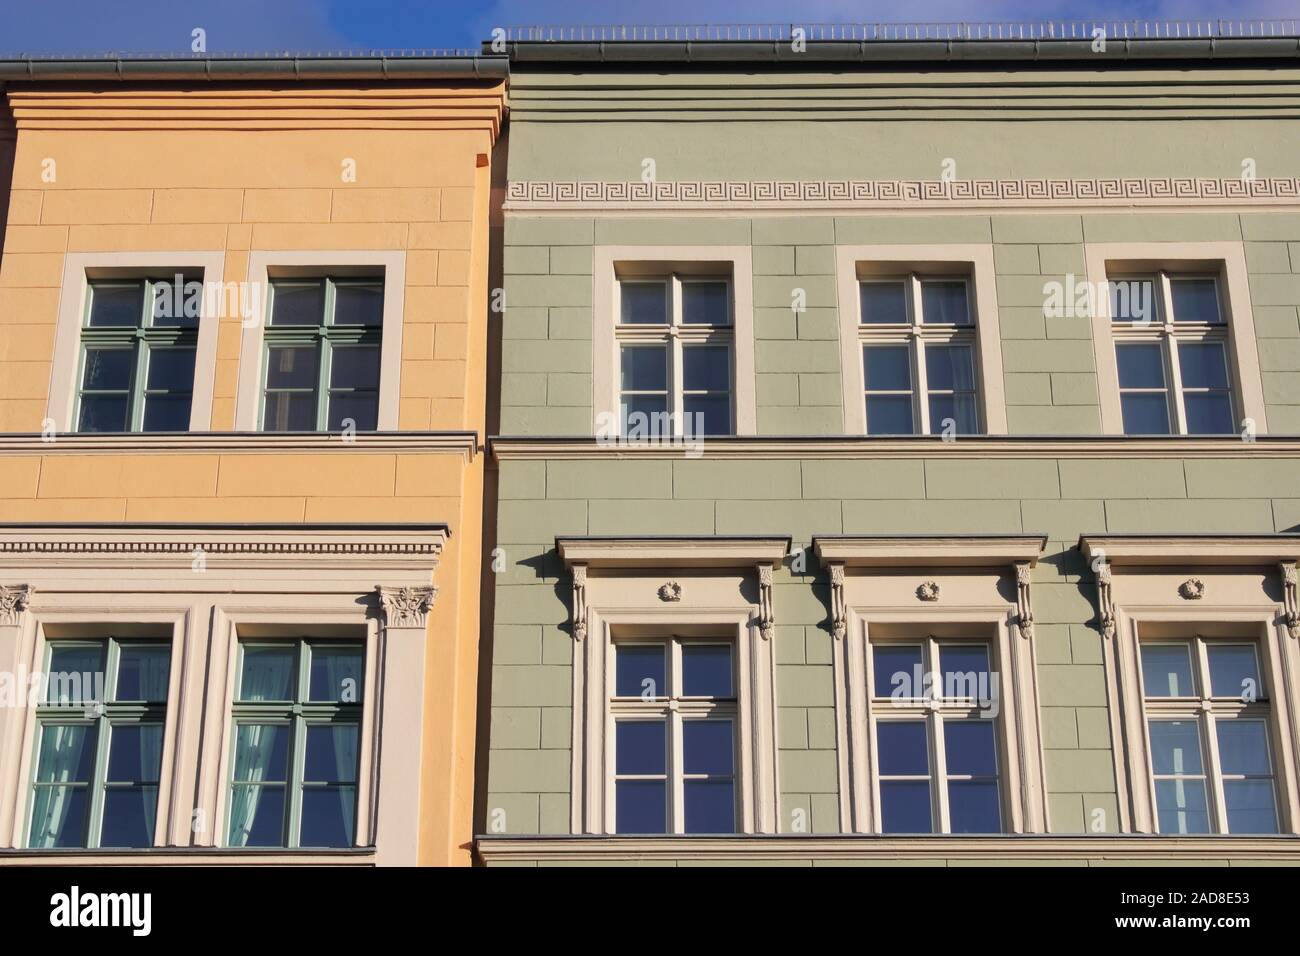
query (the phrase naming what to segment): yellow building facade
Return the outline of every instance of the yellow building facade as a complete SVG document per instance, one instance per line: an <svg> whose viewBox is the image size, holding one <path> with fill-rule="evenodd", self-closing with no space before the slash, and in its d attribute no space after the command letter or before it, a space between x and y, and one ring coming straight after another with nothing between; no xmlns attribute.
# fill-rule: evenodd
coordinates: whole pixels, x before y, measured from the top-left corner
<svg viewBox="0 0 1300 956"><path fill-rule="evenodd" d="M0 860L139 860L125 850L154 845L161 860L468 864L471 834L482 534L489 208L493 152L506 104L501 61L433 57L402 61L400 77L384 60L230 62L230 79L179 76L168 62L133 61L100 80L89 65L68 64L50 77L7 75L0 129L0 206L5 224L0 250L0 669L9 679L0 719ZM89 689L57 686L67 671L91 679Z"/></svg>

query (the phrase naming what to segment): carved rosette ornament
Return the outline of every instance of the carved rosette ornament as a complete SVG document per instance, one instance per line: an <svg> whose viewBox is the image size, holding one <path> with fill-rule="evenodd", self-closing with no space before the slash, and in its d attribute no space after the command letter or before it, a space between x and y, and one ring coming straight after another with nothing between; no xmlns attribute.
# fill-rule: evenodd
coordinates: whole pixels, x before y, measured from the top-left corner
<svg viewBox="0 0 1300 956"><path fill-rule="evenodd" d="M1280 565L1282 577L1285 621L1289 636L1294 639L1300 639L1300 601L1297 594L1297 563L1293 561L1282 561Z"/></svg>
<svg viewBox="0 0 1300 956"><path fill-rule="evenodd" d="M937 582L931 580L922 582L916 589L916 595L919 600L927 602L934 602L939 599L940 587Z"/></svg>
<svg viewBox="0 0 1300 956"><path fill-rule="evenodd" d="M669 581L662 585L658 590L658 596L661 601L668 602L677 602L681 601L682 595L682 587L677 581Z"/></svg>
<svg viewBox="0 0 1300 956"><path fill-rule="evenodd" d="M1205 584L1200 578L1190 578L1179 586L1178 592L1185 600L1199 600L1203 598L1205 593Z"/></svg>
<svg viewBox="0 0 1300 956"><path fill-rule="evenodd" d="M1030 593L1031 575L1031 569L1028 562L1016 562L1017 604L1017 622L1021 635L1026 639L1033 639L1033 616Z"/></svg>
<svg viewBox="0 0 1300 956"><path fill-rule="evenodd" d="M587 565L577 564L572 567L572 633L574 640L581 642L585 639L587 628L587 610L585 598L585 592L587 581Z"/></svg>
<svg viewBox="0 0 1300 956"><path fill-rule="evenodd" d="M433 604L438 592L438 587L431 586L395 587L378 586L377 590L388 628L424 628L428 613Z"/></svg>
<svg viewBox="0 0 1300 956"><path fill-rule="evenodd" d="M17 625L20 616L29 603L33 592L31 587L27 585L0 586L0 625Z"/></svg>
<svg viewBox="0 0 1300 956"><path fill-rule="evenodd" d="M769 564L759 564L758 568L759 582L759 616L758 621L761 635L764 640L771 640L774 635L775 622L772 597L774 568Z"/></svg>
<svg viewBox="0 0 1300 956"><path fill-rule="evenodd" d="M1099 616L1099 621L1103 638L1114 639L1116 632L1116 621L1112 593L1112 572L1110 562L1102 562L1096 565L1095 571L1098 590Z"/></svg>
<svg viewBox="0 0 1300 956"><path fill-rule="evenodd" d="M833 564L829 566L831 589L832 615L832 628L834 637L838 640L843 639L847 632L847 617L844 591L845 581L845 568L843 564Z"/></svg>

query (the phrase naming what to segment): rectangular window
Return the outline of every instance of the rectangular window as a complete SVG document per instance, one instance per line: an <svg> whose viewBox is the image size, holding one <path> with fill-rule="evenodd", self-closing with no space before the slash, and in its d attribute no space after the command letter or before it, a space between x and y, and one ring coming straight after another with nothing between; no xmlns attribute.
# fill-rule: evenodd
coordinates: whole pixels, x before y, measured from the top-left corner
<svg viewBox="0 0 1300 956"><path fill-rule="evenodd" d="M1218 279L1213 276L1171 274L1163 270L1152 276L1111 277L1108 284L1124 432L1128 434L1230 434L1236 430L1232 382L1229 369L1228 330L1221 304Z"/></svg>
<svg viewBox="0 0 1300 956"><path fill-rule="evenodd" d="M86 311L82 327L75 427L78 432L157 432L189 430L198 332L198 302L202 284L185 282L183 276L164 279L131 279L91 280L88 287Z"/></svg>
<svg viewBox="0 0 1300 956"><path fill-rule="evenodd" d="M140 848L154 846L166 706L170 676L170 643L112 638L51 641L46 647L43 694L37 708L37 726L28 836L29 848Z"/></svg>
<svg viewBox="0 0 1300 956"><path fill-rule="evenodd" d="M930 638L913 641L871 641L871 712L881 833L995 833L1004 831L997 721L990 703L996 697L988 643Z"/></svg>
<svg viewBox="0 0 1300 956"><path fill-rule="evenodd" d="M613 730L613 832L624 834L738 833L737 751L738 719L733 645L704 639L674 637L669 639L619 641L613 646L614 668L610 707Z"/></svg>
<svg viewBox="0 0 1300 956"><path fill-rule="evenodd" d="M305 639L290 641L240 643L239 681L234 701L233 756L230 779L227 844L232 847L347 847L355 845L356 811L362 702L363 648L360 643Z"/></svg>
<svg viewBox="0 0 1300 956"><path fill-rule="evenodd" d="M872 278L859 281L860 317L858 332L861 347L867 435L968 434L980 432L975 371L975 332L969 299L969 284L964 277L938 276L926 277L913 273L905 276Z"/></svg>
<svg viewBox="0 0 1300 956"><path fill-rule="evenodd" d="M618 389L622 434L637 438L734 434L733 380L734 330L731 284L727 279L674 274L651 278L624 278L617 281L618 319L615 330L619 358Z"/></svg>
<svg viewBox="0 0 1300 956"><path fill-rule="evenodd" d="M1249 642L1200 638L1141 642L1141 674L1158 832L1177 834L1237 833L1268 834L1279 832L1274 766L1270 740L1270 708L1262 684L1256 645Z"/></svg>
<svg viewBox="0 0 1300 956"><path fill-rule="evenodd" d="M382 278L272 279L268 321L264 333L265 367L262 425L264 431L372 431L377 429L384 288Z"/></svg>

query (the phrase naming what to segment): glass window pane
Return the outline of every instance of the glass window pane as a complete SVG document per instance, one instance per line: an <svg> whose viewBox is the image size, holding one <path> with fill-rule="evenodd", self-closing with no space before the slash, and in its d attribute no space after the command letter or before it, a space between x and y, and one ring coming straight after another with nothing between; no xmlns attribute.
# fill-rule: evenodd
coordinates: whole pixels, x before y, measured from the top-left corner
<svg viewBox="0 0 1300 956"><path fill-rule="evenodd" d="M357 780L359 724L309 725L306 730L304 769L304 781L326 783L353 783Z"/></svg>
<svg viewBox="0 0 1300 956"><path fill-rule="evenodd" d="M377 429L377 419L379 399L377 391L351 392L337 393L330 395L326 428L331 431L341 431L349 427L357 431L373 431Z"/></svg>
<svg viewBox="0 0 1300 956"><path fill-rule="evenodd" d="M268 646L245 645L242 649L242 665L239 701L283 701L296 699L296 655L294 645L287 644Z"/></svg>
<svg viewBox="0 0 1300 956"><path fill-rule="evenodd" d="M126 283L92 283L90 287L90 308L88 324L92 328L137 327L141 324L144 306L144 281Z"/></svg>
<svg viewBox="0 0 1300 956"><path fill-rule="evenodd" d="M616 725L616 773L620 775L652 775L665 773L666 761L666 723L662 720L617 720Z"/></svg>
<svg viewBox="0 0 1300 956"><path fill-rule="evenodd" d="M693 834L724 833L736 833L735 818L735 799L734 780L686 780L683 785L684 794L685 832Z"/></svg>
<svg viewBox="0 0 1300 956"><path fill-rule="evenodd" d="M665 697L669 694L666 678L666 645L662 643L640 645L619 643L615 647L616 677L615 695L621 697Z"/></svg>
<svg viewBox="0 0 1300 956"><path fill-rule="evenodd" d="M932 833L930 785L928 780L889 780L880 782L882 833Z"/></svg>
<svg viewBox="0 0 1300 956"><path fill-rule="evenodd" d="M683 348L683 386L686 391L728 391L730 387L730 350L724 346L688 346Z"/></svg>
<svg viewBox="0 0 1300 956"><path fill-rule="evenodd" d="M1125 435L1161 435L1170 433L1168 404L1164 393L1127 393L1121 395L1121 402Z"/></svg>
<svg viewBox="0 0 1300 956"><path fill-rule="evenodd" d="M715 436L732 434L731 421L731 403L729 394L716 394L714 395L686 395L683 399L683 411L685 418L683 424L683 434L687 436Z"/></svg>
<svg viewBox="0 0 1300 956"><path fill-rule="evenodd" d="M663 282L636 282L622 281L620 287L621 323L626 324L667 324L667 284Z"/></svg>
<svg viewBox="0 0 1300 956"><path fill-rule="evenodd" d="M99 844L102 848L146 848L154 845L158 791L156 785L126 788L110 788L104 792Z"/></svg>
<svg viewBox="0 0 1300 956"><path fill-rule="evenodd" d="M150 325L156 328L197 328L204 292L204 285L200 278L180 276L179 285L174 275L162 280L155 281L151 288Z"/></svg>
<svg viewBox="0 0 1300 956"><path fill-rule="evenodd" d="M664 391L667 387L667 349L663 346L624 346L621 351L621 389L625 391Z"/></svg>
<svg viewBox="0 0 1300 956"><path fill-rule="evenodd" d="M271 324L275 326L318 326L324 324L324 281L305 282L273 282Z"/></svg>
<svg viewBox="0 0 1300 956"><path fill-rule="evenodd" d="M149 395L145 396L141 427L144 432L176 432L189 431L192 399L189 393L184 394L163 394Z"/></svg>
<svg viewBox="0 0 1300 956"><path fill-rule="evenodd" d="M37 768L35 778L36 783L84 783L90 781L96 748L96 736L93 726L86 724L63 724L42 722L37 757Z"/></svg>
<svg viewBox="0 0 1300 956"><path fill-rule="evenodd" d="M1155 784L1159 832L1166 834L1205 834L1211 832L1208 813L1205 784L1203 780L1157 780Z"/></svg>
<svg viewBox="0 0 1300 956"><path fill-rule="evenodd" d="M83 390L125 390L130 388L135 362L135 351L132 347L116 348L86 347L83 376Z"/></svg>
<svg viewBox="0 0 1300 956"><path fill-rule="evenodd" d="M1228 819L1228 832L1236 834L1272 834L1278 832L1274 788L1272 779L1258 780L1225 780L1223 786Z"/></svg>
<svg viewBox="0 0 1300 956"><path fill-rule="evenodd" d="M114 699L118 701L163 701L167 700L170 675L170 646L161 643L149 645L121 645L119 652L115 694Z"/></svg>
<svg viewBox="0 0 1300 956"><path fill-rule="evenodd" d="M932 395L929 399L930 425L931 434L941 434L946 431L957 434L974 434L977 430L977 422L975 401L972 395Z"/></svg>
<svg viewBox="0 0 1300 956"><path fill-rule="evenodd" d="M722 645L686 643L682 647L682 677L683 681L682 696L716 697L727 698L733 696L731 645Z"/></svg>
<svg viewBox="0 0 1300 956"><path fill-rule="evenodd" d="M269 349L266 385L267 389L316 389L318 382L318 352L314 346L293 346L285 347L277 346Z"/></svg>
<svg viewBox="0 0 1300 956"><path fill-rule="evenodd" d="M881 282L871 281L860 283L861 324L908 324L905 283L901 281Z"/></svg>
<svg viewBox="0 0 1300 956"><path fill-rule="evenodd" d="M974 381L970 346L961 345L950 345L946 346L928 345L925 350L928 387L932 390L949 391L947 390L970 391L974 389Z"/></svg>
<svg viewBox="0 0 1300 956"><path fill-rule="evenodd" d="M957 781L948 782L950 833L1001 833L1001 812L999 790L997 781Z"/></svg>
<svg viewBox="0 0 1300 956"><path fill-rule="evenodd" d="M1189 643L1167 644L1142 643L1141 648L1141 658L1144 694L1148 697L1182 697L1195 696L1196 692L1191 663L1191 649Z"/></svg>
<svg viewBox="0 0 1300 956"><path fill-rule="evenodd" d="M1157 344L1131 344L1117 346L1116 352L1120 388L1165 388L1164 366L1161 346Z"/></svg>
<svg viewBox="0 0 1300 956"><path fill-rule="evenodd" d="M192 389L194 380L195 348L168 348L156 347L149 350L148 357L147 388L151 390L188 391Z"/></svg>
<svg viewBox="0 0 1300 956"><path fill-rule="evenodd" d="M730 324L728 297L728 284L724 282L683 281L681 288L683 317L683 324L697 324L725 326Z"/></svg>
<svg viewBox="0 0 1300 956"><path fill-rule="evenodd" d="M1156 317L1155 293L1153 280L1148 279L1122 279L1110 281L1108 285L1112 322L1132 322L1144 325L1154 321Z"/></svg>
<svg viewBox="0 0 1300 956"><path fill-rule="evenodd" d="M1182 384L1187 388L1228 388L1228 382L1223 344L1218 342L1185 342L1178 345L1178 351Z"/></svg>
<svg viewBox="0 0 1300 956"><path fill-rule="evenodd" d="M356 801L356 788L352 786L305 787L302 794L299 845L305 847L349 847L355 845L354 832Z"/></svg>
<svg viewBox="0 0 1300 956"><path fill-rule="evenodd" d="M286 782L288 773L287 756L291 728L284 724L269 724L239 723L236 730L236 749L233 781L238 782Z"/></svg>
<svg viewBox="0 0 1300 956"><path fill-rule="evenodd" d="M68 644L50 644L44 699L47 703L67 704L86 701L103 700L105 674L104 655L106 645Z"/></svg>
<svg viewBox="0 0 1300 956"><path fill-rule="evenodd" d="M673 432L671 420L667 408L667 395L632 395L621 398L620 410L623 435L639 439L665 437L670 436Z"/></svg>
<svg viewBox="0 0 1300 956"><path fill-rule="evenodd" d="M1195 721L1181 720L1150 720L1149 725L1154 773L1158 775L1198 775L1203 772L1202 767L1199 726Z"/></svg>
<svg viewBox="0 0 1300 956"><path fill-rule="evenodd" d="M316 427L317 405L315 392L277 392L266 395L263 429L267 431L314 431Z"/></svg>
<svg viewBox="0 0 1300 956"><path fill-rule="evenodd" d="M922 649L920 645L895 644L878 644L872 643L872 657L874 677L874 695L880 697L888 697L917 698L921 696L924 678L922 660Z"/></svg>
<svg viewBox="0 0 1300 956"><path fill-rule="evenodd" d="M335 285L334 326L378 326L382 325L383 299L383 283L340 283Z"/></svg>
<svg viewBox="0 0 1300 956"><path fill-rule="evenodd" d="M380 376L380 349L376 346L336 346L331 349L330 374L330 387L335 388L378 388Z"/></svg>
<svg viewBox="0 0 1300 956"><path fill-rule="evenodd" d="M942 694L946 697L967 698L984 701L991 696L991 683L988 645L980 643L963 642L950 644L940 644L938 652Z"/></svg>
<svg viewBox="0 0 1300 956"><path fill-rule="evenodd" d="M871 435L909 435L914 433L911 398L907 396L890 396L868 395L866 401L867 433Z"/></svg>
<svg viewBox="0 0 1300 956"><path fill-rule="evenodd" d="M1185 393L1184 400L1188 434L1232 434L1235 430L1229 394L1225 391L1205 393Z"/></svg>
<svg viewBox="0 0 1300 956"><path fill-rule="evenodd" d="M1206 279L1170 279L1170 287L1174 321L1189 322L1217 323L1221 321L1216 281L1210 277Z"/></svg>
<svg viewBox="0 0 1300 956"><path fill-rule="evenodd" d="M116 723L111 726L109 734L109 756L105 780L109 783L157 783L159 779L163 739L163 726L159 724Z"/></svg>
<svg viewBox="0 0 1300 956"><path fill-rule="evenodd" d="M998 775L994 723L990 720L964 719L950 719L943 722L946 771L951 775L988 777Z"/></svg>
<svg viewBox="0 0 1300 956"><path fill-rule="evenodd" d="M1245 644L1230 644L1208 643L1206 649L1209 666L1212 696L1257 699L1264 696L1261 686L1254 645Z"/></svg>
<svg viewBox="0 0 1300 956"><path fill-rule="evenodd" d="M684 769L685 774L729 775L733 774L734 758L734 742L733 725L730 720L715 720L691 719L682 722Z"/></svg>
<svg viewBox="0 0 1300 956"><path fill-rule="evenodd" d="M881 775L928 775L929 767L926 725L924 721L898 720L879 720L877 724L878 768Z"/></svg>
<svg viewBox="0 0 1300 956"><path fill-rule="evenodd" d="M335 646L316 643L309 645L310 660L309 677L309 701L330 701L346 703L358 703L362 700L363 653L361 648L349 645Z"/></svg>
<svg viewBox="0 0 1300 956"><path fill-rule="evenodd" d="M1266 724L1263 720L1235 718L1216 719L1216 734L1219 746L1221 767L1224 774L1235 775L1272 775Z"/></svg>
<svg viewBox="0 0 1300 956"><path fill-rule="evenodd" d="M865 387L867 391L906 391L912 389L911 378L910 349L906 346L865 346L863 350Z"/></svg>
<svg viewBox="0 0 1300 956"><path fill-rule="evenodd" d="M82 847L86 845L89 804L88 787L53 786L36 788L34 792L31 822L28 840L29 847L42 849Z"/></svg>
<svg viewBox="0 0 1300 956"><path fill-rule="evenodd" d="M929 280L921 282L922 296L922 319L925 324L944 324L963 325L969 323L969 312L967 300L967 287L965 281L938 280Z"/></svg>
<svg viewBox="0 0 1300 956"><path fill-rule="evenodd" d="M662 780L618 780L615 785L615 800L616 832L622 834L662 834L667 832L667 815L666 782Z"/></svg>
<svg viewBox="0 0 1300 956"><path fill-rule="evenodd" d="M284 845L285 813L285 789L284 785L240 784L232 787L228 835L228 845L232 847L278 847Z"/></svg>
<svg viewBox="0 0 1300 956"><path fill-rule="evenodd" d="M129 430L129 402L127 396L83 396L80 401L78 431L87 433L100 432L124 432Z"/></svg>

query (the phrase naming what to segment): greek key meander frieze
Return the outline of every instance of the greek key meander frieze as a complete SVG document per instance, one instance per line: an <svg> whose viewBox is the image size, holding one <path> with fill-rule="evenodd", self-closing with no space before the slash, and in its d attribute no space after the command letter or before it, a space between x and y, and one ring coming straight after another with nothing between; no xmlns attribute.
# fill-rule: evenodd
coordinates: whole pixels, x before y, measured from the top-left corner
<svg viewBox="0 0 1300 956"><path fill-rule="evenodd" d="M665 205L755 207L774 205L854 205L871 206L1011 203L1072 204L1076 203L1287 202L1300 201L1300 179L1294 178L1159 178L954 180L666 181L641 182L553 181L513 181L508 184L507 204L543 207L625 205L653 207Z"/></svg>

